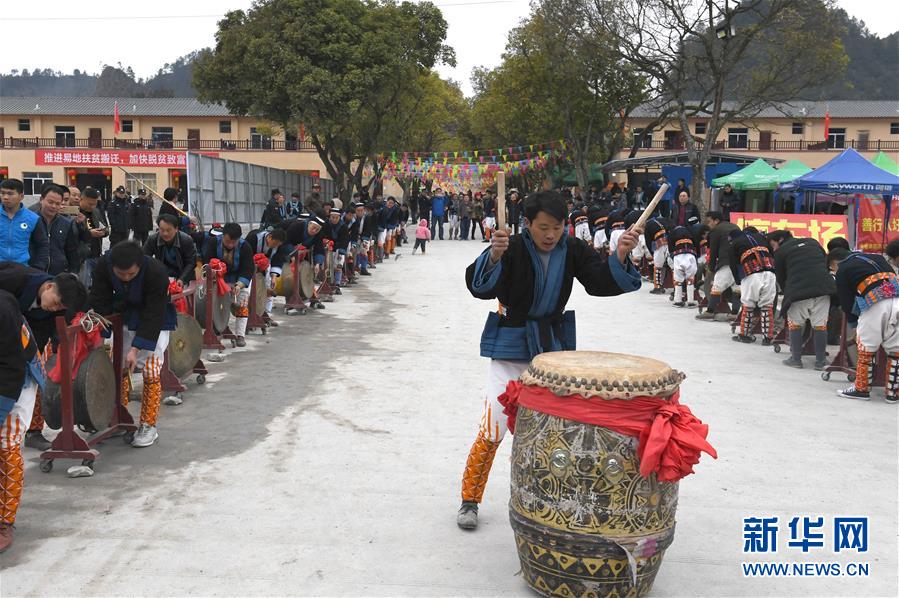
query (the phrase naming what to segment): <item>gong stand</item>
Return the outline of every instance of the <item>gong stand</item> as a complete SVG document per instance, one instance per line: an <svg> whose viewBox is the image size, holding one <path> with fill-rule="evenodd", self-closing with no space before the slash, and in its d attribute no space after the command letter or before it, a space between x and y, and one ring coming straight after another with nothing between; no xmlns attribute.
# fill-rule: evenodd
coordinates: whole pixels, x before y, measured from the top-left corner
<svg viewBox="0 0 899 598"><path fill-rule="evenodd" d="M116 377L115 392L115 408L112 419L106 429L98 432L86 440L75 433L73 389L73 365L75 336L82 329L80 324L68 326L64 317L58 316L55 320L59 341L57 361L61 370L60 393L61 425L60 431L53 441L50 449L41 453L42 470L49 472L53 459L81 459L83 464L90 465L100 456L100 452L94 447L112 436L124 433L133 433L137 428L132 417L122 402L121 374ZM121 373L123 369L123 332L122 319L119 314L107 317L111 323L113 343L113 368L115 372Z"/></svg>
<svg viewBox="0 0 899 598"><path fill-rule="evenodd" d="M293 275L293 287L291 290L291 294L287 299L285 303L285 309L294 309L302 311L306 310L308 306L303 300L300 288L301 283L300 278L299 265L301 260L305 259L309 251L298 250L291 264Z"/></svg>
<svg viewBox="0 0 899 598"><path fill-rule="evenodd" d="M215 349L222 350L226 347L220 342L220 338L215 332L213 312L214 307L214 303L213 299L218 296L218 288L215 279L215 275L211 268L207 266L205 269L205 291L207 295L205 303L205 314L201 315L205 318L205 328L203 336L203 349L210 350Z"/></svg>
<svg viewBox="0 0 899 598"><path fill-rule="evenodd" d="M249 312L247 326L247 333L258 329L265 335L268 326L262 316L257 311L257 288L259 275L258 277L255 273L251 280L249 306ZM266 275L263 272L263 277Z"/></svg>
<svg viewBox="0 0 899 598"><path fill-rule="evenodd" d="M326 256L325 263L322 270L323 274L323 280L317 290L317 294L320 300L333 301L334 289L335 287L332 283L331 275L332 270L331 268L334 252L332 251L327 251Z"/></svg>
<svg viewBox="0 0 899 598"><path fill-rule="evenodd" d="M171 371L169 367L169 351L167 347L165 352L164 363L160 374L162 390L166 392L176 392L180 393L186 391L187 387ZM196 281L191 281L186 289L179 293L171 296L172 302L182 298L186 300L188 309L188 313L194 313L195 309L195 296L197 289L197 285ZM209 372L200 358L191 372L204 376Z"/></svg>

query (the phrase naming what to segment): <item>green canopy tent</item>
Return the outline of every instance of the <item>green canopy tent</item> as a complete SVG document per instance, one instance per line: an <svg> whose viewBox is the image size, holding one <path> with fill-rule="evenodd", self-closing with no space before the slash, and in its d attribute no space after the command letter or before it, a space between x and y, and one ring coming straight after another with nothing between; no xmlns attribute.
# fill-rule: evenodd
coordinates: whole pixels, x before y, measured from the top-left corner
<svg viewBox="0 0 899 598"><path fill-rule="evenodd" d="M899 164L887 155L885 152L881 151L876 155L872 161L873 164L884 170L893 174L899 175Z"/></svg>
<svg viewBox="0 0 899 598"><path fill-rule="evenodd" d="M576 171L573 168L562 178L563 171L557 167L552 173L552 179L558 183L569 186L578 184ZM588 174L588 184L602 185L605 181L601 164L594 163L589 165Z"/></svg>
<svg viewBox="0 0 899 598"><path fill-rule="evenodd" d="M778 184L789 182L813 170L799 160L791 160L766 177L761 178L753 182L746 183L742 188L746 190L775 190Z"/></svg>
<svg viewBox="0 0 899 598"><path fill-rule="evenodd" d="M746 189L746 185L776 174L778 172L773 168L764 159L760 158L744 168L728 175L714 179L711 186L722 187L729 184L736 190L741 190Z"/></svg>

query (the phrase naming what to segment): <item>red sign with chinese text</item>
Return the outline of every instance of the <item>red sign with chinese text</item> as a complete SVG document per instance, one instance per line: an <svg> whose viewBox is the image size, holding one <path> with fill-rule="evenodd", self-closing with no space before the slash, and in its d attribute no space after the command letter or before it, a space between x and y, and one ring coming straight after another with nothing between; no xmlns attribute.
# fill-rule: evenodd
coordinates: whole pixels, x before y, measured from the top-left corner
<svg viewBox="0 0 899 598"><path fill-rule="evenodd" d="M187 163L187 151L121 150L85 150L66 148L35 150L35 165L97 166L166 167L185 167ZM206 156L218 157L218 153L202 152Z"/></svg>
<svg viewBox="0 0 899 598"><path fill-rule="evenodd" d="M856 224L856 248L867 253L882 253L889 242L899 237L899 196L892 196L891 205L884 199L880 197L856 196L856 200L858 207L858 220Z"/></svg>
<svg viewBox="0 0 899 598"><path fill-rule="evenodd" d="M789 230L795 238L815 238L823 247L832 239L836 237L848 238L848 221L846 216L817 214L780 214L758 213L735 213L730 214L730 220L735 223L741 228L752 226L762 232L768 232L776 230Z"/></svg>

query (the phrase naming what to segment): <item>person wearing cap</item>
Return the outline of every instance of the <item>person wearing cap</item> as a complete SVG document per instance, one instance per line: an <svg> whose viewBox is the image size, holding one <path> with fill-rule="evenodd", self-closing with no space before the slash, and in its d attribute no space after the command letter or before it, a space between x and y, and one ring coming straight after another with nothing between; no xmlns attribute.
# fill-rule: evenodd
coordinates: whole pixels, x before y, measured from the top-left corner
<svg viewBox="0 0 899 598"><path fill-rule="evenodd" d="M44 385L44 370L41 352L50 336L40 336L32 326L52 330L55 316L82 310L88 292L72 274L66 273L54 277L18 263L6 261L0 263L0 370L3 374L0 378L0 553L5 552L13 543L14 525L22 494L25 470L21 447L24 439L28 445L45 450L49 444L38 429L28 433L39 390Z"/></svg>
<svg viewBox="0 0 899 598"><path fill-rule="evenodd" d="M128 196L124 186L120 186L115 189L113 198L107 203L106 214L110 229L110 246L113 246L122 241L128 239L131 228L131 214L132 202Z"/></svg>
<svg viewBox="0 0 899 598"><path fill-rule="evenodd" d="M277 189L273 189L271 198L264 209L260 224L260 228L264 229L273 228L281 222L286 219L285 196Z"/></svg>
<svg viewBox="0 0 899 598"><path fill-rule="evenodd" d="M213 235L207 240L203 254L203 261L206 265L213 259L217 259L224 263L226 267L224 279L231 287L234 302L237 306L234 315L234 325L232 329L236 337L236 346L241 347L247 346L245 337L249 312L249 286L255 271L254 254L250 245L243 238L242 228L239 223L229 222L224 225L221 235Z"/></svg>
<svg viewBox="0 0 899 598"><path fill-rule="evenodd" d="M130 219L133 232L133 237L136 242L142 245L146 243L150 232L153 228L153 210L146 193L146 189L140 189L131 207L131 214Z"/></svg>

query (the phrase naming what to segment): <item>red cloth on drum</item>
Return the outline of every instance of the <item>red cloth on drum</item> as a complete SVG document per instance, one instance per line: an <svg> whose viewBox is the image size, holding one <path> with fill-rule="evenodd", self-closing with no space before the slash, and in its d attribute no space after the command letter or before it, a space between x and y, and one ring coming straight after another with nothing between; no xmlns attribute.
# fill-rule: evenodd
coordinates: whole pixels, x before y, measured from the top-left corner
<svg viewBox="0 0 899 598"><path fill-rule="evenodd" d="M170 282L168 289L168 294L171 296L177 295L183 293L183 285L182 281L177 279ZM188 312L188 307L186 298L182 297L171 300L177 312L187 314Z"/></svg>
<svg viewBox="0 0 899 598"><path fill-rule="evenodd" d="M508 418L508 428L514 433L518 405L567 419L604 427L616 432L638 438L638 456L640 460L640 473L645 477L655 470L660 481L673 482L693 473L693 465L699 462L700 452L704 452L717 459L717 451L707 442L708 426L695 417L688 407L679 403L679 391L667 399L642 396L627 400L621 399L588 398L578 395L560 396L543 387L527 386L518 381L510 381L504 393L498 397Z"/></svg>
<svg viewBox="0 0 899 598"><path fill-rule="evenodd" d="M229 285L225 282L224 277L227 271L227 265L222 261L216 258L212 258L209 263L209 267L214 274L216 281L219 296L223 296L229 293L230 289Z"/></svg>
<svg viewBox="0 0 899 598"><path fill-rule="evenodd" d="M268 257L263 253L258 253L254 255L254 261L257 271L263 272L268 270L270 263Z"/></svg>
<svg viewBox="0 0 899 598"><path fill-rule="evenodd" d="M79 325L74 340L74 345L71 353L72 359L72 379L74 380L78 372L80 365L90 352L103 344L103 339L101 335L102 327L97 325L88 333L80 324L81 320L84 315L84 312L79 312L70 320L70 325ZM58 352L56 362L54 366L46 375L56 384L61 384L62 370L62 363L61 352Z"/></svg>

